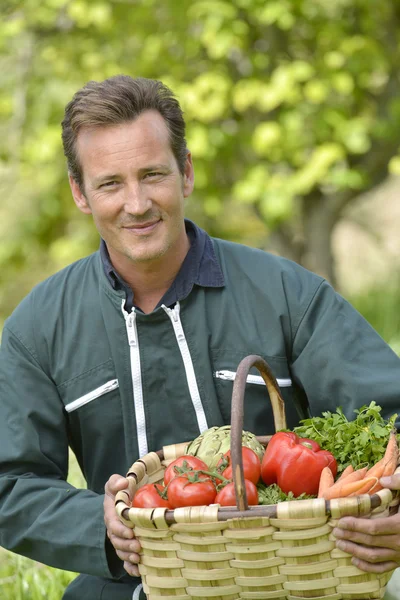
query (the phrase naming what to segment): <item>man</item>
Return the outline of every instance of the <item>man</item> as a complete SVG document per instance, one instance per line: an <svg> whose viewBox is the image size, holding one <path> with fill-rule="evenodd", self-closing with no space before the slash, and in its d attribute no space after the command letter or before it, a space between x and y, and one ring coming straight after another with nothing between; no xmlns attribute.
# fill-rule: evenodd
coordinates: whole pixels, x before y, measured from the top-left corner
<svg viewBox="0 0 400 600"><path fill-rule="evenodd" d="M264 356L282 387L290 427L307 415L342 406L349 418L356 407L376 399L383 407L385 418L400 410L400 360L371 328L323 279L291 262L254 249L211 238L194 224L184 220L184 202L194 188L194 172L191 155L185 143L185 123L177 100L161 82L118 76L99 83L91 82L77 92L66 108L62 134L73 198L80 211L91 215L101 238L100 251L73 264L40 284L24 299L4 325L0 364L0 545L53 566L82 573L67 589L64 599L116 600L140 597L138 569L140 546L132 531L119 523L114 510L114 495L127 484L123 475L137 458L164 445L193 439L208 427L229 423L232 383L237 365L248 353ZM361 569L382 572L400 565L400 515L373 525L368 520L342 519L337 535ZM261 434L274 432L266 388L249 384L246 393L245 429ZM66 483L69 445L75 453L87 481L88 490L77 490ZM396 478L386 484L400 487Z"/></svg>

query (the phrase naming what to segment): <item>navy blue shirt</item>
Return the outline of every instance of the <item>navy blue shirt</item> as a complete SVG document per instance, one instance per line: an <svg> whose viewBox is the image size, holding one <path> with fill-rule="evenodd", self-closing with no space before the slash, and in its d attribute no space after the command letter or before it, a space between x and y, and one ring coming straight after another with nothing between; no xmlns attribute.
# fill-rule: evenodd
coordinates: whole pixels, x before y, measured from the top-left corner
<svg viewBox="0 0 400 600"><path fill-rule="evenodd" d="M173 283L158 303L156 308L162 305L171 306L187 297L195 284L204 287L224 287L224 277L216 257L211 239L206 232L189 220L185 219L186 232L190 242L190 248ZM100 252L105 273L112 287L119 290L125 290L126 298L125 308L129 313L133 307L140 310L135 304L133 291L112 265L106 244L102 238L100 246Z"/></svg>

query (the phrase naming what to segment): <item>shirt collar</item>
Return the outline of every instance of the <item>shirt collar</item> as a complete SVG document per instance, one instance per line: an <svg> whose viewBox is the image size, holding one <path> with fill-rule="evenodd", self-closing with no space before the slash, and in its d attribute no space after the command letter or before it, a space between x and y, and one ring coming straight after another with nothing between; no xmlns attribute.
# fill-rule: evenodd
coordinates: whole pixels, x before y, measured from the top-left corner
<svg viewBox="0 0 400 600"><path fill-rule="evenodd" d="M190 244L190 248L173 283L159 302L158 306L165 305L170 306L187 297L195 285L203 287L224 287L224 277L216 256L212 241L206 232L190 220L185 219L185 225ZM122 289L126 291L127 305L127 310L131 310L134 300L132 290L114 268L111 262L106 244L102 238L100 246L100 253L105 274L113 289Z"/></svg>

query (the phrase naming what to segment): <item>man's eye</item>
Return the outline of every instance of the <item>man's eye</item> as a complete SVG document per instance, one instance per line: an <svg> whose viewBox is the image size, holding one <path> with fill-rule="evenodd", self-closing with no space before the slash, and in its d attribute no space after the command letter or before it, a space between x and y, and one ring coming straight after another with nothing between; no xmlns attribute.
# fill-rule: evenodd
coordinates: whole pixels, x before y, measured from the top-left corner
<svg viewBox="0 0 400 600"><path fill-rule="evenodd" d="M162 176L162 173L158 172L150 172L145 174L145 177L148 178L150 177L151 178Z"/></svg>
<svg viewBox="0 0 400 600"><path fill-rule="evenodd" d="M117 182L115 181L108 181L103 183L99 186L102 188L107 187L111 187L117 184Z"/></svg>

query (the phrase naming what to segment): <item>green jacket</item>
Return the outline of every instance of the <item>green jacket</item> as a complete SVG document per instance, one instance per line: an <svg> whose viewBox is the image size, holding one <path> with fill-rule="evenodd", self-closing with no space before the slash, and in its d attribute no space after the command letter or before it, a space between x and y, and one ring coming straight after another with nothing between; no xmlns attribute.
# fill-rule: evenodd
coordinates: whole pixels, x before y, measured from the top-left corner
<svg viewBox="0 0 400 600"><path fill-rule="evenodd" d="M350 418L355 408L374 400L384 407L384 417L400 411L400 361L366 321L322 279L288 260L216 238L213 243L226 283L217 289L197 286L174 309L158 308L150 314L135 312L124 314L122 293L112 289L104 273L98 252L77 262L37 286L16 309L4 326L0 358L0 545L55 567L87 574L77 579L64 596L69 599L128 600L139 580L121 576L121 567L107 559L102 503L105 482L112 473L125 474L138 456L167 444L190 440L208 427L230 423L230 406L234 373L240 360L248 354L259 354L269 363L282 388L290 428L307 414L336 409L339 404ZM246 390L244 428L260 435L274 432L266 387L250 377ZM88 490L78 490L66 483L69 445L74 450L87 482Z"/></svg>

